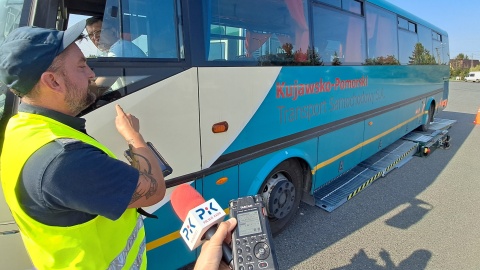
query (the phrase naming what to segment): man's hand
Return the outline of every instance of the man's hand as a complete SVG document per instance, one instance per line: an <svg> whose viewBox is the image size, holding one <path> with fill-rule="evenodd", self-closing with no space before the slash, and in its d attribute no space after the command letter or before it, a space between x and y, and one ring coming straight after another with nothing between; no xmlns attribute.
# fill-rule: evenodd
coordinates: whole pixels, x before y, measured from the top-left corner
<svg viewBox="0 0 480 270"><path fill-rule="evenodd" d="M197 270L227 269L231 269L222 261L222 242L230 243L231 239L231 233L237 224L237 220L234 218L230 218L229 220L222 222L213 236L210 240L205 242L202 247L200 255L198 258L194 269Z"/></svg>
<svg viewBox="0 0 480 270"><path fill-rule="evenodd" d="M139 177L136 189L133 194L128 208L135 208L149 206L159 202L165 196L166 187L161 168L153 152L148 147L142 136L139 132L139 120L134 116L125 112L117 103L116 108L117 115L115 121L116 127L119 133L122 135L129 145L130 155L132 160L132 164L139 172Z"/></svg>
<svg viewBox="0 0 480 270"><path fill-rule="evenodd" d="M121 107L118 104L115 106L117 114L115 121L116 127L118 131L125 139L129 144L132 144L134 139L139 137L137 136L141 136L139 132L140 127L139 124L139 120L134 116L130 114L126 114Z"/></svg>

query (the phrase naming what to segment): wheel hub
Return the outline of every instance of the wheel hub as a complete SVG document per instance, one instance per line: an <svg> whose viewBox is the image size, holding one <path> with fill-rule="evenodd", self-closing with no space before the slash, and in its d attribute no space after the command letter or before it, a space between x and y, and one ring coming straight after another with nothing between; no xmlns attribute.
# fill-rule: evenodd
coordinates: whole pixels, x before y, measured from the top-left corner
<svg viewBox="0 0 480 270"><path fill-rule="evenodd" d="M264 191L262 194L266 207L269 216L279 219L283 218L291 211L295 201L295 188L293 184L287 179L283 173L275 173L267 182Z"/></svg>

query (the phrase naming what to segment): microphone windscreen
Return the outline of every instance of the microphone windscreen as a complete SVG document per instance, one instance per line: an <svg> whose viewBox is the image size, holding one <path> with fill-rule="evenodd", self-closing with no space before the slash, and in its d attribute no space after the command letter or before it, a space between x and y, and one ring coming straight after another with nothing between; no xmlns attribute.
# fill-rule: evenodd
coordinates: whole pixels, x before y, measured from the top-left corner
<svg viewBox="0 0 480 270"><path fill-rule="evenodd" d="M181 184L174 189L171 195L171 203L175 213L180 218L183 223L187 215L190 210L200 205L205 202L205 199L192 187L188 184Z"/></svg>

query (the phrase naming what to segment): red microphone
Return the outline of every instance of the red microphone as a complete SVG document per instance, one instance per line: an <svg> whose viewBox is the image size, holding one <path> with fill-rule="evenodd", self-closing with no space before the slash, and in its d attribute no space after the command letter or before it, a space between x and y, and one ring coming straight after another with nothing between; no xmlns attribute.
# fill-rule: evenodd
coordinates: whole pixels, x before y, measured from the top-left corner
<svg viewBox="0 0 480 270"><path fill-rule="evenodd" d="M176 214L183 222L182 228L180 229L180 233L183 239L191 250L195 249L205 241L210 240L216 231L219 225L223 220L226 214L217 202L213 198L207 201L192 187L188 184L182 184L175 188L171 195L171 204ZM222 248L223 255L222 258L227 265L231 264L233 258L231 248L225 243L223 243Z"/></svg>
<svg viewBox="0 0 480 270"><path fill-rule="evenodd" d="M194 208L206 202L199 192L197 192L194 188L187 184L181 184L176 187L173 191L171 195L171 203L175 213L181 219L179 220L185 221L189 211Z"/></svg>

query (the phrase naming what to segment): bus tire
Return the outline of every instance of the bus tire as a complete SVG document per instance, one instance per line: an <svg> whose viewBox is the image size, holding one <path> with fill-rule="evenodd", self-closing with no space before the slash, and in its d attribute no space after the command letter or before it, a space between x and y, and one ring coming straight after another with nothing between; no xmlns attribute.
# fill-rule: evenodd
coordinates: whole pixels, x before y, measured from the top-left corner
<svg viewBox="0 0 480 270"><path fill-rule="evenodd" d="M421 125L419 128L420 131L428 131L429 127L430 127L430 123L433 122L434 117L434 113L435 107L433 103L432 103L428 111L428 117L426 123Z"/></svg>
<svg viewBox="0 0 480 270"><path fill-rule="evenodd" d="M277 165L267 177L259 190L259 194L262 195L269 220L271 232L274 236L278 235L285 228L288 223L292 221L298 209L302 194L302 189L303 177L302 168L299 162L294 159L288 159Z"/></svg>

